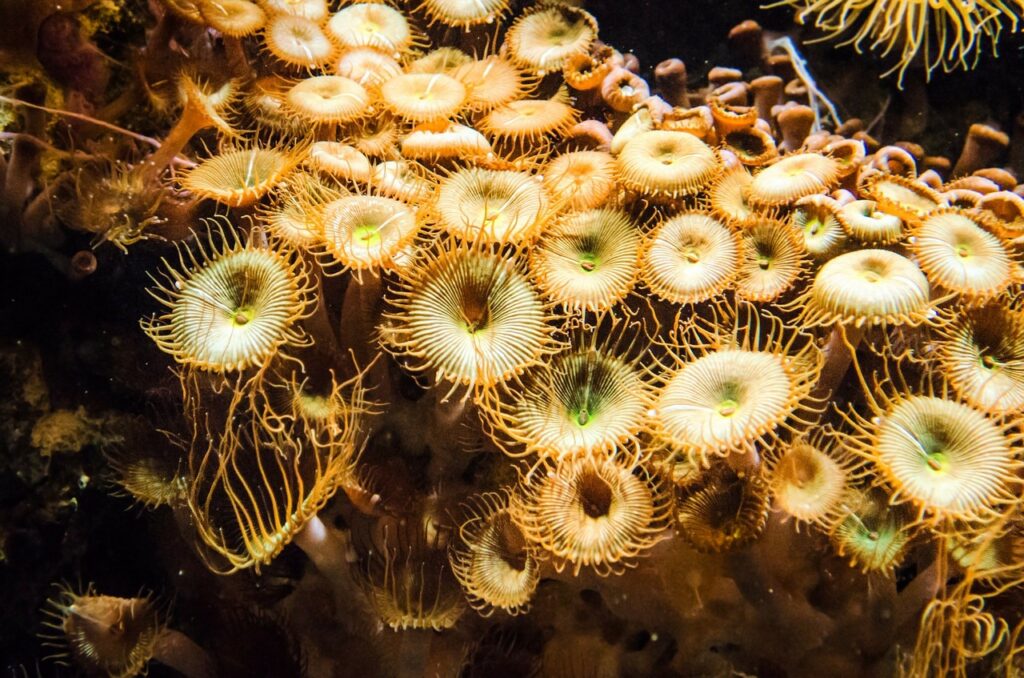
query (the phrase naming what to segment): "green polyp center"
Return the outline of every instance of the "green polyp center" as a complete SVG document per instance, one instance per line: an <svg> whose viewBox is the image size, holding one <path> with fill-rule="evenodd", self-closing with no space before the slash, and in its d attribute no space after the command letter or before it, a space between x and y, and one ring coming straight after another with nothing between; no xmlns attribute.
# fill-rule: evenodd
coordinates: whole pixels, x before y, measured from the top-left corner
<svg viewBox="0 0 1024 678"><path fill-rule="evenodd" d="M739 403L735 400L731 398L727 398L718 403L715 409L718 414L723 417L731 417L739 410Z"/></svg>
<svg viewBox="0 0 1024 678"><path fill-rule="evenodd" d="M813 219L808 222L805 228L808 235L813 236L817 236L821 232L823 228L823 224L817 219Z"/></svg>
<svg viewBox="0 0 1024 678"><path fill-rule="evenodd" d="M759 254L757 258L757 262L758 266L761 270L769 270L771 263L771 259L769 255L765 254Z"/></svg>
<svg viewBox="0 0 1024 678"><path fill-rule="evenodd" d="M579 427L584 428L592 421L592 414L589 408L585 406L583 406L576 411L573 416L574 421Z"/></svg>
<svg viewBox="0 0 1024 678"><path fill-rule="evenodd" d="M947 454L948 446L947 441L941 431L927 429L915 432L914 436L919 446L923 460L931 471L937 474L944 474L948 472L950 467L950 461Z"/></svg>
<svg viewBox="0 0 1024 678"><path fill-rule="evenodd" d="M477 303L471 302L467 303L463 309L463 316L466 331L470 334L475 334L486 327L488 316L488 311L486 301Z"/></svg>
<svg viewBox="0 0 1024 678"><path fill-rule="evenodd" d="M697 264L700 260L700 252L696 248L692 247L687 247L683 249L682 256L687 262L691 264Z"/></svg>
<svg viewBox="0 0 1024 678"><path fill-rule="evenodd" d="M981 364L984 369L995 370L1001 368L1004 363L994 356L985 354L981 356Z"/></svg>
<svg viewBox="0 0 1024 678"><path fill-rule="evenodd" d="M369 245L375 245L380 243L381 239L379 232L378 226L374 225L364 225L355 229L354 236L356 241L362 244Z"/></svg>
<svg viewBox="0 0 1024 678"><path fill-rule="evenodd" d="M580 255L579 262L580 268L585 272L589 273L594 272L597 268L598 262L598 258L594 253L588 252Z"/></svg>
<svg viewBox="0 0 1024 678"><path fill-rule="evenodd" d="M254 319L255 313L251 307L244 306L234 310L231 318L232 324L236 327L241 327L246 325Z"/></svg>
<svg viewBox="0 0 1024 678"><path fill-rule="evenodd" d="M967 258L972 255L972 251L969 245L962 243L955 246L955 251L957 255L961 258Z"/></svg>

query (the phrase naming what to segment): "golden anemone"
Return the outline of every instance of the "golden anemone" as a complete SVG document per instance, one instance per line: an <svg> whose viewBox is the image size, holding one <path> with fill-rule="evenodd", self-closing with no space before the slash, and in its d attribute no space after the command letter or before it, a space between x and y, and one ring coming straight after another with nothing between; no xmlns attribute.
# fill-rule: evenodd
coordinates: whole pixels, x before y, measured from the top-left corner
<svg viewBox="0 0 1024 678"><path fill-rule="evenodd" d="M347 269L356 271L388 269L393 267L394 259L415 236L419 227L416 213L406 204L394 199L377 196L346 196L330 202L323 207L322 218L322 242L327 254Z"/></svg>
<svg viewBox="0 0 1024 678"><path fill-rule="evenodd" d="M1024 311L997 304L991 304L959 316L942 330L943 334L938 343L938 356L944 375L961 397L975 407L994 414L1007 414L1024 409Z"/></svg>
<svg viewBox="0 0 1024 678"><path fill-rule="evenodd" d="M471 606L483 615L490 616L496 608L514 616L528 611L531 599L540 578L540 568L535 550L512 519L507 493L488 492L472 497L462 509L468 516L459 527L458 538L450 545L449 556L452 570L466 594Z"/></svg>
<svg viewBox="0 0 1024 678"><path fill-rule="evenodd" d="M314 305L313 286L303 261L294 250L282 244L258 245L254 239L241 240L232 230L211 227L204 246L200 239L196 245L197 253L183 247L178 248L179 271L166 261L165 281L150 293L168 309L165 313L142 322L143 329L161 349L185 366L220 373L243 370L251 366L265 366L284 346L303 346L309 342L298 322L310 314Z"/></svg>
<svg viewBox="0 0 1024 678"><path fill-rule="evenodd" d="M540 6L518 18L507 31L504 45L512 61L523 68L542 74L546 72L560 70L567 58L575 54L587 52L598 33L597 20L584 10L566 5L559 4L550 6Z"/></svg>
<svg viewBox="0 0 1024 678"><path fill-rule="evenodd" d="M122 598L97 594L92 586L80 594L65 586L61 586L56 596L49 598L43 612L47 619L43 624L52 631L42 634L43 645L51 649L49 657L66 666L71 662L88 673L119 678L128 678L145 673L146 666L153 656L156 644L165 627L156 604L151 597Z"/></svg>
<svg viewBox="0 0 1024 678"><path fill-rule="evenodd" d="M523 172L481 169L469 167L458 170L442 181L437 192L435 208L441 229L466 241L492 243L526 243L532 241L550 216L550 202L540 181L533 175Z"/></svg>
<svg viewBox="0 0 1024 678"><path fill-rule="evenodd" d="M791 229L787 224L769 219L765 219L757 225L743 230L740 235L740 271L735 290L736 298L760 302L774 301L791 289L807 267L802 251L800 235Z"/></svg>
<svg viewBox="0 0 1024 678"><path fill-rule="evenodd" d="M893 507L889 505L888 496L878 488L871 490L861 490L854 492L843 501L829 529L831 540L841 556L847 557L851 565L865 572L876 572L891 575L904 554L904 550L912 535L905 511L899 506Z"/></svg>
<svg viewBox="0 0 1024 678"><path fill-rule="evenodd" d="M197 196L214 200L230 207L245 207L253 204L270 191L301 162L306 153L305 148L287 149L255 146L247 149L229 149L202 161L185 175L181 182L183 187Z"/></svg>
<svg viewBox="0 0 1024 678"><path fill-rule="evenodd" d="M691 304L708 300L722 294L735 279L740 262L738 237L714 217L700 212L683 212L660 224L650 236L643 255L641 278L654 294L673 303Z"/></svg>
<svg viewBox="0 0 1024 678"><path fill-rule="evenodd" d="M754 455L760 447L770 447L778 441L780 433L806 421L806 417L817 408L811 393L823 364L821 354L810 336L786 326L782 320L747 303L742 303L735 309L722 309L714 321L694 320L673 331L668 347L670 364L666 364L654 408L650 412L653 430L658 440L694 461L709 466L713 456L723 457L731 454Z"/></svg>
<svg viewBox="0 0 1024 678"><path fill-rule="evenodd" d="M641 237L640 231L623 212L606 209L596 209L573 214L555 223L554 227L546 232L531 253L531 267L540 289L551 299L574 311L602 311L610 309L632 289L637 277Z"/></svg>
<svg viewBox="0 0 1024 678"><path fill-rule="evenodd" d="M537 468L523 478L511 501L512 516L529 540L552 555L554 567L559 571L571 564L575 576L584 567L592 567L601 576L620 573L635 564L635 559L652 546L664 535L671 519L672 495L669 484L663 475L632 461L628 455L600 453L545 458Z"/></svg>
<svg viewBox="0 0 1024 678"><path fill-rule="evenodd" d="M1016 476L1021 466L1016 447L1020 445L1022 435L1013 429L1013 424L989 416L947 396L945 384L937 393L916 394L903 384L880 385L869 402L873 415L870 419L856 412L844 415L854 430L847 439L852 450L870 461L878 468L892 492L890 503L911 502L918 510L918 519L931 524L949 524L949 520L982 521L998 515L999 507L1016 501L1020 479Z"/></svg>
<svg viewBox="0 0 1024 678"><path fill-rule="evenodd" d="M623 323L617 328L598 327L574 332L571 338L571 348L556 355L547 362L528 371L517 381L505 384L501 390L493 392L482 405L485 422L495 442L507 453L513 456L532 454L560 457L583 453L610 452L618 448L636 448L652 400L649 386L639 365L645 354L635 345L642 331L635 323ZM624 344L628 333L633 335L630 344Z"/></svg>
<svg viewBox="0 0 1024 678"><path fill-rule="evenodd" d="M889 245L900 241L903 236L903 222L899 217L879 210L876 202L871 200L856 200L845 205L839 210L838 219L844 231L852 238L864 244L873 245Z"/></svg>
<svg viewBox="0 0 1024 678"><path fill-rule="evenodd" d="M756 174L747 190L747 197L751 203L769 207L782 205L812 194L825 192L830 189L839 181L839 164L830 157L816 153L799 153L786 156Z"/></svg>
<svg viewBox="0 0 1024 678"><path fill-rule="evenodd" d="M612 195L616 187L614 158L608 153L595 151L575 151L560 155L549 162L544 171L544 184L550 195L566 209L577 210L586 210L601 207Z"/></svg>
<svg viewBox="0 0 1024 678"><path fill-rule="evenodd" d="M713 478L707 485L680 501L676 514L682 535L699 551L708 553L721 552L741 547L757 539L763 532L767 522L770 494L763 478L756 474L743 478L723 474Z"/></svg>
<svg viewBox="0 0 1024 678"><path fill-rule="evenodd" d="M437 381L450 381L454 385L489 388L526 369L553 347L552 330L547 323L550 312L520 268L519 262L481 249L455 246L427 253L403 271L405 278L395 289L392 311L386 314L382 334L384 346L404 359L411 371L431 373Z"/></svg>
<svg viewBox="0 0 1024 678"><path fill-rule="evenodd" d="M913 234L912 247L920 266L933 285L957 295L962 301L972 304L983 303L1004 292L1013 280L1015 273L1014 263L998 238L983 227L976 218L959 210L947 208L931 212Z"/></svg>
<svg viewBox="0 0 1024 678"><path fill-rule="evenodd" d="M720 170L719 160L714 151L702 141L694 136L684 132L653 130L639 133L628 141L618 155L619 178L624 187L637 193L657 199L672 199L694 194L704 189L715 177Z"/></svg>
<svg viewBox="0 0 1024 678"><path fill-rule="evenodd" d="M791 216L793 225L800 231L805 249L809 255L817 261L827 260L839 254L847 240L844 230L839 220L838 213L840 208L836 201L826 196L813 195L801 199L795 203Z"/></svg>

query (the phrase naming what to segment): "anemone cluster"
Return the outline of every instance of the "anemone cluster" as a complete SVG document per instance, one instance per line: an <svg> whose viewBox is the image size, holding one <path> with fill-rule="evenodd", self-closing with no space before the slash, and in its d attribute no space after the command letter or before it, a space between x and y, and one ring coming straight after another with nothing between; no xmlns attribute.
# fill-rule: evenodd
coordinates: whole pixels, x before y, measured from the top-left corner
<svg viewBox="0 0 1024 678"><path fill-rule="evenodd" d="M211 571L266 584L287 552L302 550L312 569L274 603L290 620L271 624L316 675L479 675L499 670L511 675L958 675L1021 672L1024 532L1020 508L1024 396L1024 308L1021 301L1024 200L1012 172L990 166L1009 142L998 130L975 125L956 164L910 144L881 146L857 120L826 131L805 70L769 48L751 21L733 29L731 45L756 61L759 78L718 67L695 89L679 59L658 64L650 87L635 60L599 41L597 20L583 8L551 1L518 10L503 0L428 0L418 5L312 0L166 0L155 31L178 44L160 79L145 78L147 103L173 120L163 140L141 160L83 165L59 213L70 227L127 250L159 244L166 257L148 289L158 309L141 320L142 329L172 364L181 386L161 427L167 442L119 447L107 456L121 489L149 508L171 507L181 534ZM134 676L154 657L189 675L235 675L211 644L170 630L152 598L125 599L65 589L51 605L46 641L58 657L94 673ZM245 598L243 585L221 596Z"/></svg>

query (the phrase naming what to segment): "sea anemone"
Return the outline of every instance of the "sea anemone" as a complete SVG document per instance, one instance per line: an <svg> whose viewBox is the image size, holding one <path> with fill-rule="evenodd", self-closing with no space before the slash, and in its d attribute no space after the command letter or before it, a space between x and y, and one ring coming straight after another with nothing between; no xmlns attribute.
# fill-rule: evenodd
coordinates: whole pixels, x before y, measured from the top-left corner
<svg viewBox="0 0 1024 678"><path fill-rule="evenodd" d="M289 108L306 121L314 123L344 123L357 119L366 113L371 100L363 86L354 81L339 75L322 75L307 78L298 82L288 91L286 98Z"/></svg>
<svg viewBox="0 0 1024 678"><path fill-rule="evenodd" d="M283 244L259 245L255 239L242 239L230 228L221 228L211 223L205 244L198 238L194 251L183 246L178 247L179 270L166 261L165 281L150 293L169 310L165 313L142 322L143 329L161 348L178 362L192 368L221 373L243 370L251 366L265 366L284 346L304 346L309 341L298 322L310 314L314 305L312 284L305 265L295 251Z"/></svg>
<svg viewBox="0 0 1024 678"><path fill-rule="evenodd" d="M449 552L452 571L462 586L471 605L483 615L490 616L496 608L514 616L528 611L531 599L540 579L540 566L534 549L514 522L510 511L508 493L487 492L470 498L462 509L467 516L459 527L457 540L452 541Z"/></svg>
<svg viewBox="0 0 1024 678"><path fill-rule="evenodd" d="M1024 312L994 303L958 316L954 321L942 328L942 338L937 342L938 356L943 373L961 397L975 407L994 414L1012 413L1024 409Z"/></svg>
<svg viewBox="0 0 1024 678"><path fill-rule="evenodd" d="M677 198L693 194L702 190L712 181L720 169L718 158L713 150L695 136L683 132L654 130L640 133L629 140L618 155L619 178L623 186L642 195L658 198Z"/></svg>
<svg viewBox="0 0 1024 678"><path fill-rule="evenodd" d="M738 238L722 223L710 215L698 212L683 212L660 224L650 235L644 251L640 277L654 294L673 303L691 304L711 299L723 293L735 279L739 269L740 257Z"/></svg>
<svg viewBox="0 0 1024 678"><path fill-rule="evenodd" d="M215 675L213 662L201 648L181 633L167 628L156 602L149 596L126 598L98 594L92 586L79 594L67 586L60 586L58 594L47 600L47 607L42 611L49 619L43 624L52 631L41 634L45 645L55 651L48 657L66 665L71 662L89 674L100 674L117 678L127 678L145 673L150 660L154 659L183 674L200 678L211 678Z"/></svg>
<svg viewBox="0 0 1024 678"><path fill-rule="evenodd" d="M740 236L740 271L735 290L737 298L760 302L774 301L791 289L806 269L807 264L802 252L802 245L799 233L793 231L787 224L769 219L765 219L755 226L743 230Z"/></svg>
<svg viewBox="0 0 1024 678"><path fill-rule="evenodd" d="M671 519L672 495L664 476L631 460L629 455L596 453L545 459L532 473L526 475L512 496L510 508L513 518L530 541L551 554L555 568L560 572L569 564L576 576L583 567L592 567L601 576L618 573L635 564L635 559L663 537Z"/></svg>
<svg viewBox="0 0 1024 678"><path fill-rule="evenodd" d="M879 210L877 203L871 200L856 200L843 205L838 212L838 220L843 230L852 238L861 243L874 246L881 246L890 245L900 241L903 237L903 221L897 216Z"/></svg>
<svg viewBox="0 0 1024 678"><path fill-rule="evenodd" d="M446 548L447 526L440 532L433 532L420 521L383 517L372 527L367 545L356 548L361 560L357 572L371 604L382 622L394 630L417 629L445 630L454 626L465 610L466 600L450 566Z"/></svg>
<svg viewBox="0 0 1024 678"><path fill-rule="evenodd" d="M373 2L359 2L345 7L335 13L327 23L327 29L330 34L343 48L350 49L367 47L379 50L397 59L407 54L415 44L415 37L407 19L400 11L386 4Z"/></svg>
<svg viewBox="0 0 1024 678"><path fill-rule="evenodd" d="M839 176L838 164L832 158L816 153L800 153L786 156L756 174L747 190L747 197L753 204L770 207L777 206L794 201L806 196L827 191L837 183Z"/></svg>
<svg viewBox="0 0 1024 678"><path fill-rule="evenodd" d="M862 249L840 255L825 263L818 271L810 288L798 301L803 310L803 322L814 325L829 325L840 323L859 327L865 325L902 325L917 326L935 317L928 281L914 262L894 252L876 249Z"/></svg>
<svg viewBox="0 0 1024 678"><path fill-rule="evenodd" d="M716 476L705 486L680 501L675 515L683 537L699 551L707 553L721 552L742 547L756 540L763 532L767 522L770 494L764 479L756 474L741 479L724 472L720 477Z"/></svg>
<svg viewBox="0 0 1024 678"><path fill-rule="evenodd" d="M314 69L324 65L330 61L335 51L334 46L317 23L304 17L285 14L279 14L271 18L264 32L264 38L267 48L275 58L289 65L301 68Z"/></svg>
<svg viewBox="0 0 1024 678"><path fill-rule="evenodd" d="M658 440L697 463L709 466L713 456L725 457L731 454L754 455L759 447L769 448L777 443L782 432L804 422L818 406L811 394L822 365L821 354L810 336L786 326L782 320L747 303L742 303L734 310L725 308L717 312L715 321L695 320L674 330L666 347L669 351L654 407L651 412L653 430Z"/></svg>
<svg viewBox="0 0 1024 678"><path fill-rule="evenodd" d="M382 86L380 92L382 100L394 114L406 119L417 122L442 120L453 116L462 106L466 99L466 91L461 82L447 75L435 73L409 73L390 78Z"/></svg>
<svg viewBox="0 0 1024 678"><path fill-rule="evenodd" d="M493 393L482 406L491 435L502 449L513 456L535 453L539 455L560 457L581 453L610 452L618 448L636 447L651 401L650 388L639 365L645 353L636 344L640 331L636 325L624 323L615 328L604 327L575 331L571 341L572 348L559 353L547 362L528 371L518 380ZM625 343L628 333L634 333L630 344Z"/></svg>
<svg viewBox="0 0 1024 678"><path fill-rule="evenodd" d="M951 521L983 521L998 515L999 506L1016 502L1019 480L1016 475L1021 465L1016 448L1022 438L1011 422L1000 421L951 398L945 385L937 392L915 393L904 384L880 384L869 402L874 416L870 419L855 412L845 415L854 432L846 438L852 450L867 459L879 469L891 491L891 503L911 502L918 510L918 519L934 524Z"/></svg>
<svg viewBox="0 0 1024 678"><path fill-rule="evenodd" d="M837 441L834 436L815 435L797 439L784 446L770 450L766 458L767 478L775 506L799 524L804 523L825 527L833 523L844 502L850 495L850 489L856 477L862 474L857 467L857 463Z"/></svg>
<svg viewBox="0 0 1024 678"><path fill-rule="evenodd" d="M505 58L497 55L491 55L478 60L472 60L451 70L448 74L463 84L467 92L465 108L472 111L482 112L508 103L521 97L530 89L531 85L525 81L523 74Z"/></svg>
<svg viewBox="0 0 1024 678"><path fill-rule="evenodd" d="M503 257L478 248L444 245L439 251L426 253L417 261L403 270L404 279L397 287L392 301L394 309L386 314L382 334L384 346L402 358L413 371L431 373L437 381L446 381L471 387L491 387L526 369L553 348L552 331L547 323L550 313L515 259Z"/></svg>
<svg viewBox="0 0 1024 678"><path fill-rule="evenodd" d="M829 259L840 253L847 240L845 232L839 219L840 205L830 197L813 195L801 199L795 204L791 214L792 225L800 231L806 252L814 259L820 261Z"/></svg>
<svg viewBox="0 0 1024 678"><path fill-rule="evenodd" d="M465 240L492 243L524 243L533 241L550 215L550 202L538 177L522 172L470 168L459 169L441 182L437 194L435 208L440 227L449 233Z"/></svg>
<svg viewBox="0 0 1024 678"><path fill-rule="evenodd" d="M856 491L843 501L829 528L830 538L840 555L848 558L851 565L865 572L876 572L891 575L898 564L912 535L906 513L900 506L890 507L887 494L878 489Z"/></svg>
<svg viewBox="0 0 1024 678"><path fill-rule="evenodd" d="M509 0L423 0L421 7L431 19L431 24L438 22L448 26L460 28L467 28L481 24L490 24L502 18L509 10L511 4Z"/></svg>
<svg viewBox="0 0 1024 678"><path fill-rule="evenodd" d="M322 213L322 240L327 254L342 265L347 271L377 270L393 267L394 259L415 236L419 228L416 213L406 204L394 199L377 196L356 196L341 197L324 205Z"/></svg>
<svg viewBox="0 0 1024 678"><path fill-rule="evenodd" d="M998 238L982 226L985 222L977 217L955 209L947 208L931 212L914 232L911 246L922 270L935 287L955 294L963 301L970 304L984 303L1005 291L1013 280L1015 273L1014 263Z"/></svg>
<svg viewBox="0 0 1024 678"><path fill-rule="evenodd" d="M531 250L531 267L539 287L545 295L572 311L602 311L610 309L630 291L636 281L641 240L641 233L624 212L607 209L596 209L573 214L559 220L544 234L536 247Z"/></svg>
<svg viewBox="0 0 1024 678"><path fill-rule="evenodd" d="M566 59L575 54L587 52L598 33L597 21L587 12L578 8L560 4L549 6L540 6L517 19L508 30L504 44L510 58L517 64L526 69L543 74L548 71L556 71L561 69Z"/></svg>
<svg viewBox="0 0 1024 678"><path fill-rule="evenodd" d="M253 204L272 189L301 162L306 153L305 148L285 149L269 147L254 146L250 148L229 149L204 160L186 174L181 182L183 187L197 196L214 200L230 207L245 207Z"/></svg>
<svg viewBox="0 0 1024 678"><path fill-rule="evenodd" d="M941 196L937 192L921 182L895 175L879 173L868 178L863 188L863 192L877 203L878 210L898 217L910 224L916 225L929 213L937 208L945 206Z"/></svg>
<svg viewBox="0 0 1024 678"><path fill-rule="evenodd" d="M550 195L567 209L574 210L584 210L602 207L616 189L614 158L608 153L596 151L574 151L557 156L548 163L544 171L544 185Z"/></svg>

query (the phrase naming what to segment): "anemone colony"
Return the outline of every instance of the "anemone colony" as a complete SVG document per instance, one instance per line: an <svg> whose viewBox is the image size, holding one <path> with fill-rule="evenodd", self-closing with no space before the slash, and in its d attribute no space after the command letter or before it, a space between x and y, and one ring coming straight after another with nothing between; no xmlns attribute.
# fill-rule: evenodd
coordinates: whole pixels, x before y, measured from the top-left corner
<svg viewBox="0 0 1024 678"><path fill-rule="evenodd" d="M956 164L910 145L880 146L858 121L822 131L804 69L770 50L752 21L737 27L730 38L765 74L748 83L737 69L713 68L706 87L693 88L678 59L658 64L651 88L632 59L601 42L593 15L554 1L516 10L505 0L428 0L410 5L316 0L161 0L136 93L170 128L146 155L113 159L65 154L73 169L51 195L55 216L99 247L154 248L164 256L148 290L158 308L140 323L181 382L155 434L108 449L109 469L120 489L150 509L174 512L179 532L213 573L208 595L250 609L234 623L255 631L248 652L283 677L308 668L310 675L740 675L1022 675L1024 520L1020 505L1024 414L1023 197L1012 172L989 166L1008 142L996 129L974 125ZM146 595L126 599L66 588L49 605L46 644L54 657L92 673L133 676L155 658L189 675L257 675L212 635L189 638L166 627L171 614ZM950 41L927 66L961 62L1015 10L1000 3L894 3L914 16L871 19L852 41L892 46L908 30L905 59L933 34ZM309 568L262 610L246 596L274 586L279 561L302 550ZM820 3L818 25L837 30L843 3ZM97 261L84 250L71 274L90 275ZM944 24L926 26L925 12L945 12ZM923 34L889 24L916 21ZM112 139L132 133L108 123Z"/></svg>

